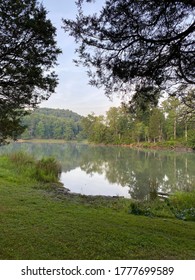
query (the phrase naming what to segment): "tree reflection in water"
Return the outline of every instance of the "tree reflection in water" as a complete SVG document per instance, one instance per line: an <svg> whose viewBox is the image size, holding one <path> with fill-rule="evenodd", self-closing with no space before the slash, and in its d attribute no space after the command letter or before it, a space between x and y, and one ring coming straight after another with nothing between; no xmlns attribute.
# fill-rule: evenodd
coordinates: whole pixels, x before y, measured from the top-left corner
<svg viewBox="0 0 195 280"><path fill-rule="evenodd" d="M98 174L103 176L108 183L120 185L122 188L128 186L130 195L132 198L142 200L155 195L157 191L168 193L173 192L177 190L182 191L187 191L195 189L195 153L182 153L170 151L153 151L149 150L145 151L133 149L126 147L102 146L95 146L69 143L63 144L54 144L38 143L34 144L30 143L14 143L0 148L0 152L13 152L17 150L23 150L34 155L39 158L46 156L52 156L58 159L62 165L63 172L74 170L79 167L88 176L93 176L93 174ZM74 176L73 180L78 180Z"/></svg>

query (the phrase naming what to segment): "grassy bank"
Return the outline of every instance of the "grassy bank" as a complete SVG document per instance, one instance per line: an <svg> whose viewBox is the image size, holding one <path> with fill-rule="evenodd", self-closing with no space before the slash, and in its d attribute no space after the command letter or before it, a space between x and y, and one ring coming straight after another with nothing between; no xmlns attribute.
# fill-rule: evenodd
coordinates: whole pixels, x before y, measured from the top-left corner
<svg viewBox="0 0 195 280"><path fill-rule="evenodd" d="M184 152L194 152L194 149L186 143L182 143L177 141L167 141L152 143L154 142L141 142L137 143L137 142L129 144L109 144L89 142L88 140L79 140L81 141L73 140L68 141L61 139L20 139L16 142L23 143L50 143L54 144L77 143L93 145L98 146L122 146L126 147L142 149L163 150L174 150Z"/></svg>
<svg viewBox="0 0 195 280"><path fill-rule="evenodd" d="M30 157L25 157L14 155L10 157L2 156L0 158L0 259L195 259L195 223L190 221L184 221L172 218L133 215L129 213L130 205L130 201L126 199L95 198L82 196L64 195L58 183L58 177L59 167L53 159L37 161ZM56 165L56 172L49 176L51 169Z"/></svg>

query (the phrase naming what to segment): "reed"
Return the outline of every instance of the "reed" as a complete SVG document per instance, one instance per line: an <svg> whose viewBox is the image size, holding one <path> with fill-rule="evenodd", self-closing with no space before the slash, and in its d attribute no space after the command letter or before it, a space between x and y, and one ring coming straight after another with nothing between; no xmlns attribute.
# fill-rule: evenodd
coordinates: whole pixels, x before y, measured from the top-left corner
<svg viewBox="0 0 195 280"><path fill-rule="evenodd" d="M59 181L59 177L61 173L61 166L54 158L50 157L48 158L44 158L36 162L35 167L35 176L38 181L49 182L57 182Z"/></svg>
<svg viewBox="0 0 195 280"><path fill-rule="evenodd" d="M52 157L45 158L38 160L37 160L32 156L26 153L22 152L15 152L17 153L10 154L9 157L12 163L13 164L17 167L18 171L19 172L24 174L25 175L38 181L45 182L57 182L59 181L59 177L61 173L61 165Z"/></svg>

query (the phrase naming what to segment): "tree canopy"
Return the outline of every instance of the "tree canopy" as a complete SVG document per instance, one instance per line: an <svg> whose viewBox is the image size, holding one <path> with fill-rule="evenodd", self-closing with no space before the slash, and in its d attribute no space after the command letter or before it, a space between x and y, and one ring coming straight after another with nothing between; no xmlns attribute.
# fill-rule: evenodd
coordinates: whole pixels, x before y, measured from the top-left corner
<svg viewBox="0 0 195 280"><path fill-rule="evenodd" d="M7 137L14 138L21 133L23 128L20 124L20 119L26 112L26 108L34 108L43 100L47 100L55 90L57 83L57 77L55 73L52 69L56 64L58 54L61 52L57 45L55 40L56 30L49 19L47 19L47 12L44 7L35 0L1 0L0 3L0 87L0 144L4 142Z"/></svg>
<svg viewBox="0 0 195 280"><path fill-rule="evenodd" d="M75 20L64 19L64 30L74 37L78 47L76 50L78 57L75 61L77 64L81 64L87 67L90 80L90 84L99 87L103 86L105 90L105 94L109 96L116 92L126 95L130 93L136 98L138 88L139 92L138 97L140 97L140 92L151 99L151 91L154 95L158 93L158 89L167 91L171 94L174 88L174 94L181 98L184 102L190 87L193 88L195 80L195 67L194 32L195 28L194 15L195 1L183 0L125 0L107 0L99 13L95 13L92 15L85 15L83 5L87 2L95 2L92 0L77 0L78 13ZM191 95L190 100L195 99Z"/></svg>
<svg viewBox="0 0 195 280"><path fill-rule="evenodd" d="M148 107L143 109L139 108L136 112L127 111L124 106L110 108L107 112L106 116L98 116L91 114L81 120L81 125L82 129L81 134L83 138L87 138L89 142L98 143L124 145L133 145L137 142L136 146L146 147L153 147L154 143L158 143L158 147L167 147L172 148L177 146L190 147L195 149L195 115L193 114L190 118L186 118L185 113L186 108L176 97L169 97L162 102L162 104L155 107L148 104Z"/></svg>

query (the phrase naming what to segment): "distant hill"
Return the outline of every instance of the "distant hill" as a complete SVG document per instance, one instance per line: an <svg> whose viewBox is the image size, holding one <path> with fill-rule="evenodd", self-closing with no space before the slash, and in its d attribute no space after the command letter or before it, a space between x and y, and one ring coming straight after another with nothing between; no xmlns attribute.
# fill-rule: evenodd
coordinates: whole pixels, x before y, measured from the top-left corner
<svg viewBox="0 0 195 280"><path fill-rule="evenodd" d="M29 115L25 116L22 121L22 124L26 126L26 130L21 136L22 139L31 139L35 138L42 139L56 139L73 140L77 139L79 134L81 131L81 127L80 122L83 117L76 113L70 110L62 109L38 108Z"/></svg>
<svg viewBox="0 0 195 280"><path fill-rule="evenodd" d="M71 119L75 121L77 121L81 120L82 116L70 110L66 109L60 109L44 108L39 108L35 110L35 113L40 114L46 115L49 116L54 116L58 118L62 118Z"/></svg>

